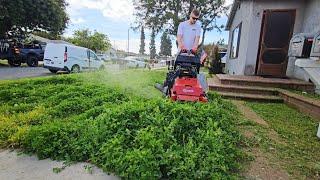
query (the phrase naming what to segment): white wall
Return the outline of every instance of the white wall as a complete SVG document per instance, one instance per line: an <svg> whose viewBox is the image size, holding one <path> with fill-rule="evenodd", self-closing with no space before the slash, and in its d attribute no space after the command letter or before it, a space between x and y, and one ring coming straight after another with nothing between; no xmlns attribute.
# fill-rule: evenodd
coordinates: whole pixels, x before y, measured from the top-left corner
<svg viewBox="0 0 320 180"><path fill-rule="evenodd" d="M303 27L302 32L307 33L316 33L320 31L320 0L307 0L308 3L306 7L304 18L304 23Z"/></svg>
<svg viewBox="0 0 320 180"><path fill-rule="evenodd" d="M229 32L229 44L228 48L227 57L226 70L228 74L240 75L244 74L244 72L246 56L248 41L250 35L249 32L251 17L253 6L252 8L253 2L251 1L242 1L240 7L235 15L234 19ZM241 22L242 24L240 39L239 50L238 58L232 59L230 59L230 54L232 38L232 33L233 31Z"/></svg>

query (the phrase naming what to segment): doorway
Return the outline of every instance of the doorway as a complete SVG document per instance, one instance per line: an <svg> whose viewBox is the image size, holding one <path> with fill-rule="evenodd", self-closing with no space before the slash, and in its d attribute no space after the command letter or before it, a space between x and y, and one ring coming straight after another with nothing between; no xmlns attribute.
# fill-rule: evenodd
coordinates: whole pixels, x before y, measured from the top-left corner
<svg viewBox="0 0 320 180"><path fill-rule="evenodd" d="M260 40L258 53L256 73L257 75L275 77L279 77L283 78L286 77L286 73L288 61L288 51L291 37L292 37L295 22L296 10L265 10L263 14L262 24L261 29Z"/></svg>

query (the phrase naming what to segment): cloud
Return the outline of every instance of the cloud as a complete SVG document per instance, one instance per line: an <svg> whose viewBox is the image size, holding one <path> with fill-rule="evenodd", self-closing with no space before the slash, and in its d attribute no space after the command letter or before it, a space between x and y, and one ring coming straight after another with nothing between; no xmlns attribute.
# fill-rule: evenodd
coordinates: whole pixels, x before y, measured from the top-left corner
<svg viewBox="0 0 320 180"><path fill-rule="evenodd" d="M79 11L82 10L89 9L96 10L100 11L103 15L105 17L113 19L115 21L131 21L133 16L133 5L131 0L67 0L68 4L69 4L68 9L68 11L71 16L75 15L79 15Z"/></svg>
<svg viewBox="0 0 320 180"><path fill-rule="evenodd" d="M81 24L85 22L86 21L82 18L81 17L77 18L71 18L71 23L76 24Z"/></svg>

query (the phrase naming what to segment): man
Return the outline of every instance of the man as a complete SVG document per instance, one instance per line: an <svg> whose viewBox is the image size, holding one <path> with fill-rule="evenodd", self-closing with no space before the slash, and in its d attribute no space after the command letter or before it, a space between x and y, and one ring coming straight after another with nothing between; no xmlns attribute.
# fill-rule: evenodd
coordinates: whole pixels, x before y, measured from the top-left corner
<svg viewBox="0 0 320 180"><path fill-rule="evenodd" d="M178 43L178 47L179 51L184 50L191 50L194 52L196 52L197 51L200 38L201 30L202 30L200 25L197 23L196 23L199 18L200 14L200 12L196 9L195 9L191 12L189 20L185 21L180 23L178 27L177 39Z"/></svg>
<svg viewBox="0 0 320 180"><path fill-rule="evenodd" d="M178 27L177 39L178 45L178 50L179 52L185 50L191 50L195 54L197 51L201 33L201 26L197 23L196 23L199 18L200 14L201 13L197 10L195 9L191 12L189 20L180 23ZM158 84L157 83L156 88L160 90L166 95L168 95L169 90L172 86L177 75L173 72L169 72L165 81L163 85ZM202 61L206 58L204 57L205 58L201 58L201 63L203 63Z"/></svg>
<svg viewBox="0 0 320 180"><path fill-rule="evenodd" d="M197 9L193 9L193 10L190 15L189 20L180 23L178 27L177 39L178 43L178 47L179 51L188 50L192 50L193 54L197 52L199 42L202 29L200 25L196 23L199 18L200 14L200 13ZM205 59L207 55L203 50L201 53L201 64L204 63Z"/></svg>

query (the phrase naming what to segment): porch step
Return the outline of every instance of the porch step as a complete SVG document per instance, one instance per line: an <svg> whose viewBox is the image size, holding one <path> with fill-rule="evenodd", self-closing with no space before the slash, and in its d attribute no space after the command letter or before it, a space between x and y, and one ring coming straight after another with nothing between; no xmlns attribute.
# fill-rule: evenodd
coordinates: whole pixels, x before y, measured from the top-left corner
<svg viewBox="0 0 320 180"><path fill-rule="evenodd" d="M256 76L250 76L232 75L218 74L213 78L215 82L216 81L218 80L221 84L227 85L238 86L245 86L264 87L279 88L290 89L299 90L309 92L314 92L315 88L315 87L312 83L306 82L300 80L292 79L269 78L267 78Z"/></svg>
<svg viewBox="0 0 320 180"><path fill-rule="evenodd" d="M248 94L242 93L224 92L219 92L218 90L217 94L221 95L223 97L227 98L236 99L252 101L256 101L271 102L283 102L283 100L282 98L278 96L268 95Z"/></svg>
<svg viewBox="0 0 320 180"><path fill-rule="evenodd" d="M210 90L222 92L240 93L249 94L265 95L272 96L276 96L278 95L278 91L276 89L272 88L268 88L251 86L247 86L231 85L227 85L219 83L219 82L210 81L208 82L209 88Z"/></svg>

